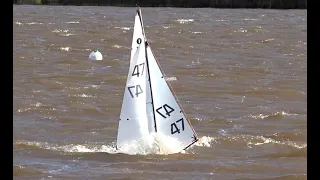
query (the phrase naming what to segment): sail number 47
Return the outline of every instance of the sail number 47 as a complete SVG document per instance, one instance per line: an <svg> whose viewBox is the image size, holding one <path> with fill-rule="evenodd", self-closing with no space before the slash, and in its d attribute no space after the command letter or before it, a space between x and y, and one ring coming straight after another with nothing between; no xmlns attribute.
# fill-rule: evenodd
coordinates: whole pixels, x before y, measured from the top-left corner
<svg viewBox="0 0 320 180"><path fill-rule="evenodd" d="M156 109L156 112L161 116L164 118L170 117L170 114L174 112L175 111L174 108L170 107L168 104L164 104L164 105ZM184 119L182 118L176 121L171 124L171 134L180 133L182 131L184 131ZM182 128L179 128L180 127Z"/></svg>
<svg viewBox="0 0 320 180"><path fill-rule="evenodd" d="M184 119L182 118L180 119L175 122L171 124L171 134L180 133L180 130L184 131ZM177 124L179 123L179 125L181 121L181 128L182 129L178 128Z"/></svg>
<svg viewBox="0 0 320 180"><path fill-rule="evenodd" d="M142 69L141 76L142 76L144 71L144 67L145 63L142 63L138 65L135 65L134 70L133 68L132 76L137 76L138 78L140 74L139 67L143 66L142 67Z"/></svg>
<svg viewBox="0 0 320 180"><path fill-rule="evenodd" d="M132 98L134 98L134 93L133 95L132 89L135 89L135 94L137 98L139 94L143 93L142 89L140 85L135 85L137 86L128 86L128 90Z"/></svg>
<svg viewBox="0 0 320 180"><path fill-rule="evenodd" d="M170 114L175 110L173 108L166 104L164 104L164 105L156 109L157 113L163 117L163 118L167 118L166 117L165 115L170 116ZM161 113L160 110L163 109L164 109L165 113L166 114Z"/></svg>

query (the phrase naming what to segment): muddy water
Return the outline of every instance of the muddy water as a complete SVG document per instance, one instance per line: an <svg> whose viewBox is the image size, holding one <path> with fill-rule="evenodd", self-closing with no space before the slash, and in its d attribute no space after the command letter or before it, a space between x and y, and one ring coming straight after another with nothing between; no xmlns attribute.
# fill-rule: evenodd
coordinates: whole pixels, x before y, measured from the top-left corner
<svg viewBox="0 0 320 180"><path fill-rule="evenodd" d="M132 32L135 8L106 7L44 6L35 6L13 5L13 179L213 179L217 180L238 179L306 179L307 121L307 44L307 10L217 9L143 8L142 12L146 33L152 48L196 131L200 137L199 142L182 154L167 155L142 152L137 148L133 148L131 155L117 152L114 146L126 77L128 73ZM94 49L99 49L104 57L104 61L88 61L88 55Z"/></svg>

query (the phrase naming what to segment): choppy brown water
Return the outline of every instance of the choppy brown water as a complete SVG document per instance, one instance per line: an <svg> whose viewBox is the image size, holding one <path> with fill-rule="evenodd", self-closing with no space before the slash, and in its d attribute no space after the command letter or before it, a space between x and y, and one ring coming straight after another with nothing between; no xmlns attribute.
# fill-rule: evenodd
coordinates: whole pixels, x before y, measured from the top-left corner
<svg viewBox="0 0 320 180"><path fill-rule="evenodd" d="M276 179L280 180L307 179L306 171L307 141L307 85L307 39L306 10L212 9L143 8L142 12L148 38L159 61L193 125L201 138L199 143L190 148L185 154L165 155L129 155L116 153L114 146L124 87L128 69L135 8L106 7L13 6L13 32L13 175L14 179L216 179ZM104 56L104 61L88 61L90 50L98 48Z"/></svg>

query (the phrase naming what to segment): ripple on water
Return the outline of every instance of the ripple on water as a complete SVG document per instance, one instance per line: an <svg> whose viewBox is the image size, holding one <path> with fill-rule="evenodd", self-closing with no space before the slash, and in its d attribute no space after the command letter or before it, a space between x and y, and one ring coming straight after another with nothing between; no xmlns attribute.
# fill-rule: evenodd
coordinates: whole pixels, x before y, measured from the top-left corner
<svg viewBox="0 0 320 180"><path fill-rule="evenodd" d="M186 8L143 8L142 11L147 38L165 74L166 79L172 86L200 138L191 148L182 153L170 155L165 154L171 149L176 147L178 143L170 140L170 146L160 149L161 145L149 148L132 144L123 152L116 151L115 145L119 116L130 60L130 54L135 8L79 6L62 7L54 6L36 6L13 5L13 139L13 168L15 179L118 179L130 177L134 179L154 179L155 175L164 179L277 179L281 180L294 179L306 179L307 134L306 67L307 46L306 41L306 10L292 10L288 11L264 9L249 10L243 9L215 9L201 8L196 11ZM88 61L88 55L94 49L99 49L104 57L104 61Z"/></svg>

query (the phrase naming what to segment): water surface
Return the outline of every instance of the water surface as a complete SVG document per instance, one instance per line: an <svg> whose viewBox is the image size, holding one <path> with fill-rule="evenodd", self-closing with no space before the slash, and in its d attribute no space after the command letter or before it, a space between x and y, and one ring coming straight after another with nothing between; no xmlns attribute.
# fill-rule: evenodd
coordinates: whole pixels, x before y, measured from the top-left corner
<svg viewBox="0 0 320 180"><path fill-rule="evenodd" d="M199 142L184 153L171 155L151 154L145 155L135 148L132 155L117 153L114 147L124 88L129 66L129 60L135 8L112 7L41 6L13 5L13 179L20 179L213 179L217 180L246 179L276 179L281 180L306 179L307 135L307 10L224 9L143 8L142 13L147 36L154 52L200 138ZM104 57L104 61L88 61L88 55L94 49L99 49Z"/></svg>

